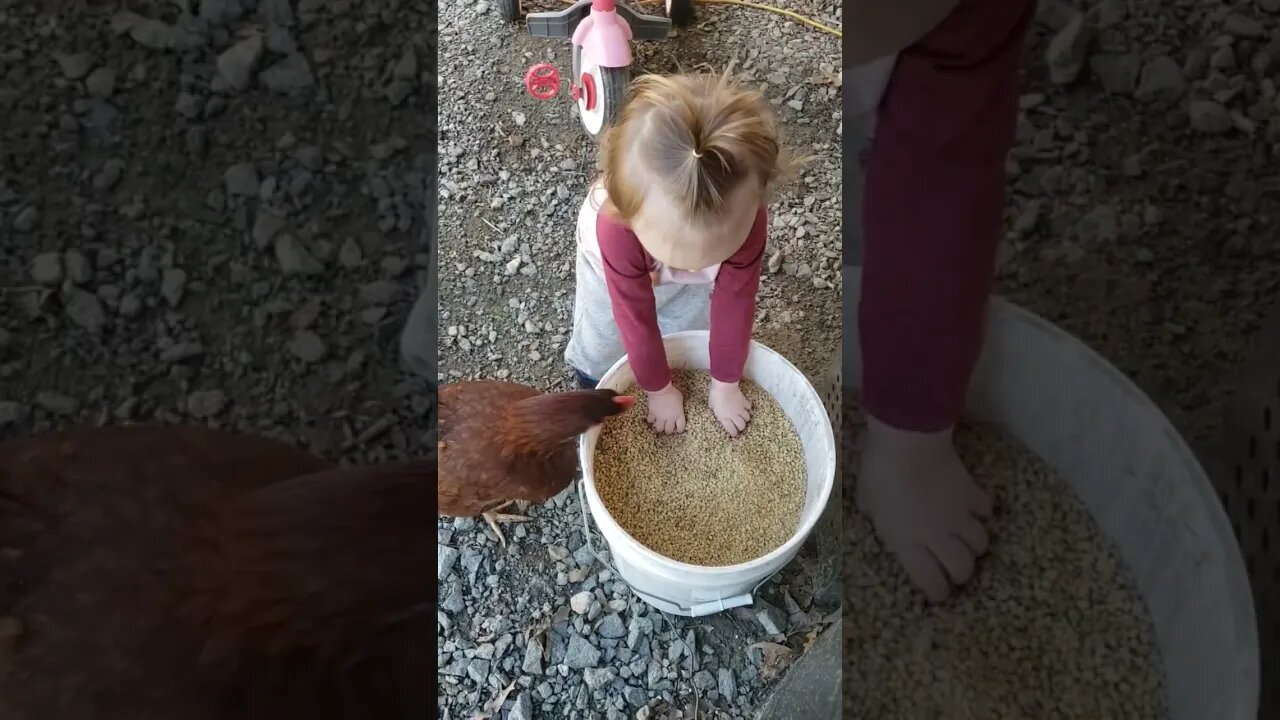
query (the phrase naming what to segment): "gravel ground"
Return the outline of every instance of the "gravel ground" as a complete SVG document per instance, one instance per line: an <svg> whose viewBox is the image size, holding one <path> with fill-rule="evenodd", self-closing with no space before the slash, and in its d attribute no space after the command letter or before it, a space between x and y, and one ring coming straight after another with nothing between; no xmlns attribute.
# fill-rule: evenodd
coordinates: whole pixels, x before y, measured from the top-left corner
<svg viewBox="0 0 1280 720"><path fill-rule="evenodd" d="M529 512L535 521L513 527L511 546L500 549L482 522L441 520L440 621L441 718L469 718L475 712L513 718L746 717L758 704L769 684L838 611L839 592L821 586L813 547L763 591L763 604L698 621L661 615L633 598L622 583L593 559L583 540L577 497L571 491ZM531 38L519 27L505 27L488 1L441 6L440 357L442 379L505 378L547 389L568 389L572 379L562 359L573 299L573 221L595 167L595 146L582 130L566 94L544 104L528 96L521 83L526 68L540 61L568 66L568 44ZM823 370L840 341L840 145L838 40L770 14L745 9L701 6L699 23L666 42L633 45L639 72L672 72L680 68L722 70L736 53L745 79L761 85L778 107L792 147L815 158L773 206L769 269L762 285L757 337L815 375ZM822 0L789 0L777 4L835 26L839 21L838 5Z"/></svg>
<svg viewBox="0 0 1280 720"><path fill-rule="evenodd" d="M1070 330L1117 365L1157 401L1212 470L1216 455L1223 400L1263 318L1280 296L1280 246L1273 237L1280 212L1280 177L1273 172L1280 134L1276 79L1280 64L1280 2L1129 2L1109 0L1093 6L1079 29L1072 21L1080 13L1061 1L1042 2L1017 148L1011 161L1010 233L1002 252L1001 293ZM1071 41L1077 32L1094 39L1090 45Z"/></svg>
<svg viewBox="0 0 1280 720"><path fill-rule="evenodd" d="M425 5L398 1L181 0L174 2L83 3L0 0L0 273L0 438L78 423L185 422L237 428L284 439L346 461L378 461L413 453L420 445L434 401L423 382L402 372L397 344L406 313L426 274L424 200L434 161L429 110L434 102L434 21Z"/></svg>

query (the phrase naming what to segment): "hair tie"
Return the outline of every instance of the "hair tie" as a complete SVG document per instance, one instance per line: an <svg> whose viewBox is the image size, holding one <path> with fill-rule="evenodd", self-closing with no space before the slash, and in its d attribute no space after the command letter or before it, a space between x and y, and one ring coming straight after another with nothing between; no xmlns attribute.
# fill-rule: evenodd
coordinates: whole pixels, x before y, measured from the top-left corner
<svg viewBox="0 0 1280 720"><path fill-rule="evenodd" d="M691 152L692 156L696 158L702 158L703 154L696 149L692 149Z"/></svg>

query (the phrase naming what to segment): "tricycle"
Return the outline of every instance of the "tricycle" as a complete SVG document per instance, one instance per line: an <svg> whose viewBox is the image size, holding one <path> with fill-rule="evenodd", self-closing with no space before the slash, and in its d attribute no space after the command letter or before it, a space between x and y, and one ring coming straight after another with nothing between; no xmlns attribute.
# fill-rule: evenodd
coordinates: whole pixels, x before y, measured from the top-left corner
<svg viewBox="0 0 1280 720"><path fill-rule="evenodd" d="M569 83L570 96L576 106L584 128L597 141L615 120L626 99L632 59L630 43L633 39L660 40L668 37L672 24L671 19L640 13L619 0L578 0L567 8L558 11L530 13L526 18L527 29L533 37L568 38L572 45L572 67ZM560 72L549 62L530 67L525 76L526 90L537 99L548 100L558 95L561 84ZM514 20L520 13L519 0L501 0L503 18ZM681 0L667 0L669 8L673 2L679 4Z"/></svg>

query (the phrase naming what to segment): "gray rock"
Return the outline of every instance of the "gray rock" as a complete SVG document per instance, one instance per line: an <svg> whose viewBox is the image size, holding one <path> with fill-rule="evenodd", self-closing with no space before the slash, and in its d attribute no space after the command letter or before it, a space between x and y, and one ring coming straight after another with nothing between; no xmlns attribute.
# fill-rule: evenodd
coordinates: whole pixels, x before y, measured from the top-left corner
<svg viewBox="0 0 1280 720"><path fill-rule="evenodd" d="M580 636L574 635L570 637L563 661L565 665L577 669L583 669L597 666L602 658L599 650L587 640Z"/></svg>
<svg viewBox="0 0 1280 720"><path fill-rule="evenodd" d="M478 685L482 685L488 676L490 668L490 662L483 659L473 658L467 668L467 675Z"/></svg>
<svg viewBox="0 0 1280 720"><path fill-rule="evenodd" d="M92 182L94 189L100 191L105 191L113 189L119 182L122 177L125 167L124 161L118 158L111 158L106 161L99 172L95 176Z"/></svg>
<svg viewBox="0 0 1280 720"><path fill-rule="evenodd" d="M1077 231L1082 241L1091 243L1096 242L1114 242L1119 236L1119 223L1114 208L1108 205L1100 205L1081 217L1077 225Z"/></svg>
<svg viewBox="0 0 1280 720"><path fill-rule="evenodd" d="M204 348L200 343L194 342L179 342L167 348L161 352L160 357L161 361L170 364L182 362L191 359L200 357L205 353Z"/></svg>
<svg viewBox="0 0 1280 720"><path fill-rule="evenodd" d="M454 613L462 612L466 606L463 591L460 584L455 583L451 587L444 600L441 602L440 607L445 610Z"/></svg>
<svg viewBox="0 0 1280 720"><path fill-rule="evenodd" d="M91 96L104 100L110 98L114 93L117 75L115 68L101 67L94 70L85 80L86 89Z"/></svg>
<svg viewBox="0 0 1280 720"><path fill-rule="evenodd" d="M121 316L130 318L135 317L141 312L142 306L141 298L136 294L130 293L121 298L119 310Z"/></svg>
<svg viewBox="0 0 1280 720"><path fill-rule="evenodd" d="M649 695L643 690L633 686L626 686L623 691L625 701L632 707L644 707L649 701Z"/></svg>
<svg viewBox="0 0 1280 720"><path fill-rule="evenodd" d="M1098 23L1099 28L1102 29L1113 27L1123 22L1128 16L1128 11L1127 0L1103 0L1097 5L1099 14Z"/></svg>
<svg viewBox="0 0 1280 720"><path fill-rule="evenodd" d="M533 720L532 702L528 691L522 691L517 698L507 717L507 720Z"/></svg>
<svg viewBox="0 0 1280 720"><path fill-rule="evenodd" d="M1050 80L1055 84L1064 85L1075 81L1085 64L1088 47L1093 37L1093 27L1086 22L1086 15L1077 13L1051 40L1046 49L1045 58L1049 71Z"/></svg>
<svg viewBox="0 0 1280 720"><path fill-rule="evenodd" d="M320 147L313 145L307 145L297 149L294 154L294 159L303 167L312 172L318 172L324 167L324 153Z"/></svg>
<svg viewBox="0 0 1280 720"><path fill-rule="evenodd" d="M363 262L363 251L360 246L355 240L349 238L343 242L338 253L338 258L341 265L348 269L357 269Z"/></svg>
<svg viewBox="0 0 1280 720"><path fill-rule="evenodd" d="M1090 67L1092 71L1098 78L1104 89L1111 93L1128 95L1134 91L1141 69L1141 56L1136 53L1115 54L1111 53L1099 53L1090 58Z"/></svg>
<svg viewBox="0 0 1280 720"><path fill-rule="evenodd" d="M732 670L725 668L720 668L717 672L717 687L720 694L726 701L732 703L735 699L737 692L736 680Z"/></svg>
<svg viewBox="0 0 1280 720"><path fill-rule="evenodd" d="M413 84L404 80L394 80L388 86L386 92L386 97L393 107L402 104L413 91Z"/></svg>
<svg viewBox="0 0 1280 720"><path fill-rule="evenodd" d="M416 55L412 48L407 48L393 69L392 75L395 79L413 82L417 78L418 72L418 65Z"/></svg>
<svg viewBox="0 0 1280 720"><path fill-rule="evenodd" d="M176 112L185 117L192 120L198 120L205 106L201 99L189 93L180 93L175 103L174 108Z"/></svg>
<svg viewBox="0 0 1280 720"><path fill-rule="evenodd" d="M1196 80L1202 78L1208 67L1209 54L1204 48L1192 48L1187 54L1182 67L1183 77L1187 80Z"/></svg>
<svg viewBox="0 0 1280 720"><path fill-rule="evenodd" d="M437 559L438 557L438 566L437 579L446 579L452 572L454 563L457 561L459 554L458 550L450 546L438 546Z"/></svg>
<svg viewBox="0 0 1280 720"><path fill-rule="evenodd" d="M188 414L196 418L205 419L214 417L222 413L227 403L226 395L221 390L206 390L193 392L188 396L186 406Z"/></svg>
<svg viewBox="0 0 1280 720"><path fill-rule="evenodd" d="M162 274L160 290L163 297L171 308L177 308L183 297L187 280L187 273L182 268L165 268Z"/></svg>
<svg viewBox="0 0 1280 720"><path fill-rule="evenodd" d="M139 17L134 23L129 31L130 37L139 44L145 47L153 49L168 49L174 46L178 34L174 27L158 20Z"/></svg>
<svg viewBox="0 0 1280 720"><path fill-rule="evenodd" d="M13 401L0 401L0 427L4 427L21 424L27 420L30 415L30 407L21 403Z"/></svg>
<svg viewBox="0 0 1280 720"><path fill-rule="evenodd" d="M259 189L259 172L253 163L241 163L230 167L224 172L224 182L225 190L228 196L250 197L257 196Z"/></svg>
<svg viewBox="0 0 1280 720"><path fill-rule="evenodd" d="M286 219L268 210L262 210L257 214L251 234L253 241L258 248L263 249L269 246L286 224Z"/></svg>
<svg viewBox="0 0 1280 720"><path fill-rule="evenodd" d="M614 675L613 671L608 668L589 668L583 671L583 679L587 686L593 691L597 691L606 685L613 679Z"/></svg>
<svg viewBox="0 0 1280 720"><path fill-rule="evenodd" d="M266 40L266 47L273 53L280 55L289 55L298 51L298 47L292 33L287 28L277 25L271 25L267 27Z"/></svg>
<svg viewBox="0 0 1280 720"><path fill-rule="evenodd" d="M194 157L198 159L203 158L207 148L207 132L205 128L197 126L188 128L185 137L185 143L189 153Z"/></svg>
<svg viewBox="0 0 1280 720"><path fill-rule="evenodd" d="M544 650L543 644L539 638L531 638L527 643L525 649L525 655L521 667L522 672L529 675L540 675L543 671L542 658Z"/></svg>
<svg viewBox="0 0 1280 720"><path fill-rule="evenodd" d="M478 572L484 561L484 554L475 547L467 547L463 549L461 556L461 564L468 581L475 585Z"/></svg>
<svg viewBox="0 0 1280 720"><path fill-rule="evenodd" d="M627 635L627 630L620 616L616 613L606 614L600 622L596 629L596 633L602 637L608 639L614 639L621 638Z"/></svg>
<svg viewBox="0 0 1280 720"><path fill-rule="evenodd" d="M200 0L199 17L212 25L219 26L228 26L240 18L244 11L240 0Z"/></svg>
<svg viewBox="0 0 1280 720"><path fill-rule="evenodd" d="M784 634L786 623L780 612L771 607L767 607L756 612L756 619L767 634L772 635Z"/></svg>
<svg viewBox="0 0 1280 720"><path fill-rule="evenodd" d="M282 60L267 68L259 74L259 80L269 89L280 94L289 94L313 87L315 83L315 78L305 57L300 53L293 53Z"/></svg>
<svg viewBox="0 0 1280 720"><path fill-rule="evenodd" d="M288 346L290 353L304 362L312 364L322 361L328 354L327 347L321 338L311 330L299 330L293 337Z"/></svg>
<svg viewBox="0 0 1280 720"><path fill-rule="evenodd" d="M590 591L583 591L571 596L569 603L572 611L577 614L582 615L587 615L594 597Z"/></svg>
<svg viewBox="0 0 1280 720"><path fill-rule="evenodd" d="M80 405L79 401L74 398L58 393L50 391L41 391L36 394L35 405L49 413L61 416L71 416L78 412Z"/></svg>
<svg viewBox="0 0 1280 720"><path fill-rule="evenodd" d="M362 285L359 290L361 302L366 305L387 305L395 301L401 295L401 287L396 283L382 280Z"/></svg>
<svg viewBox="0 0 1280 720"><path fill-rule="evenodd" d="M240 91L248 89L252 82L254 72L263 55L264 49L263 38L259 35L254 35L237 43L218 56L216 66L219 74L231 88Z"/></svg>
<svg viewBox="0 0 1280 720"><path fill-rule="evenodd" d="M1268 35L1267 29L1261 22L1239 14L1231 14L1226 17L1223 27L1225 32L1236 37L1247 38L1262 38Z"/></svg>
<svg viewBox="0 0 1280 720"><path fill-rule="evenodd" d="M628 625L627 646L634 651L641 642L647 643L650 635L653 633L654 627L652 622L649 618L638 616L633 616Z"/></svg>
<svg viewBox="0 0 1280 720"><path fill-rule="evenodd" d="M64 55L58 55L56 59L64 76L69 80L80 80L88 74L95 64L95 60L92 54L83 52Z"/></svg>
<svg viewBox="0 0 1280 720"><path fill-rule="evenodd" d="M33 261L31 274L33 281L38 284L50 287L56 287L62 283L64 276L64 265L61 253L55 252L48 252L36 256Z"/></svg>
<svg viewBox="0 0 1280 720"><path fill-rule="evenodd" d="M663 667L659 659L655 657L650 659L646 673L646 679L647 685L650 690L655 690L664 677Z"/></svg>
<svg viewBox="0 0 1280 720"><path fill-rule="evenodd" d="M1235 53L1231 47L1224 46L1217 49L1211 56L1209 62L1210 67L1222 71L1228 71L1234 69L1237 64Z"/></svg>
<svg viewBox="0 0 1280 720"><path fill-rule="evenodd" d="M581 567L589 567L594 563L595 559L591 548L588 544L584 543L573 553L574 562Z"/></svg>
<svg viewBox="0 0 1280 720"><path fill-rule="evenodd" d="M65 256L65 265L67 277L74 285L85 285L91 281L93 273L92 264L79 250L68 250Z"/></svg>
<svg viewBox="0 0 1280 720"><path fill-rule="evenodd" d="M323 273L324 267L306 248L297 238L290 234L283 234L276 237L275 244L275 253L277 261L282 271L287 275L303 274L308 275L317 275Z"/></svg>
<svg viewBox="0 0 1280 720"><path fill-rule="evenodd" d="M261 0L260 6L266 19L269 24L278 26L287 27L292 26L295 22L295 20L290 0Z"/></svg>
<svg viewBox="0 0 1280 720"><path fill-rule="evenodd" d="M717 686L717 679L707 670L703 669L695 673L693 677L693 683L700 691L705 692Z"/></svg>
<svg viewBox="0 0 1280 720"><path fill-rule="evenodd" d="M1147 102L1158 100L1177 100L1186 92L1186 84L1182 70L1174 60L1168 56L1160 56L1151 60L1143 67L1137 87L1134 92L1134 97L1140 101Z"/></svg>
<svg viewBox="0 0 1280 720"><path fill-rule="evenodd" d="M75 324L95 336L101 333L106 323L106 316L105 311L99 298L93 294L77 288L69 291L64 301L64 310L69 319Z"/></svg>
<svg viewBox="0 0 1280 720"><path fill-rule="evenodd" d="M13 227L15 231L22 233L28 233L35 229L36 224L39 219L39 212L35 207L29 206L19 211L13 221Z"/></svg>
<svg viewBox="0 0 1280 720"><path fill-rule="evenodd" d="M1231 129L1235 125L1228 111L1219 103L1209 100L1194 100L1189 103L1188 109L1191 126L1199 132L1207 134L1221 134Z"/></svg>

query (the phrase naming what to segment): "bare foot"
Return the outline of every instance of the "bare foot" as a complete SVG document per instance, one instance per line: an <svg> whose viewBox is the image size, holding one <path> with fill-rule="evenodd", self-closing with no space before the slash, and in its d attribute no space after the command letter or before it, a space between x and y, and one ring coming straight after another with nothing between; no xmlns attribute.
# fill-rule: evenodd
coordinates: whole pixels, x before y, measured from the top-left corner
<svg viewBox="0 0 1280 720"><path fill-rule="evenodd" d="M860 508L871 519L885 548L896 556L913 584L933 603L947 599L953 589L967 583L974 574L976 559L987 551L989 540L981 521L992 513L992 499L967 471L955 450L950 429L939 433L914 433L897 430L869 417L857 487L857 501Z"/></svg>

